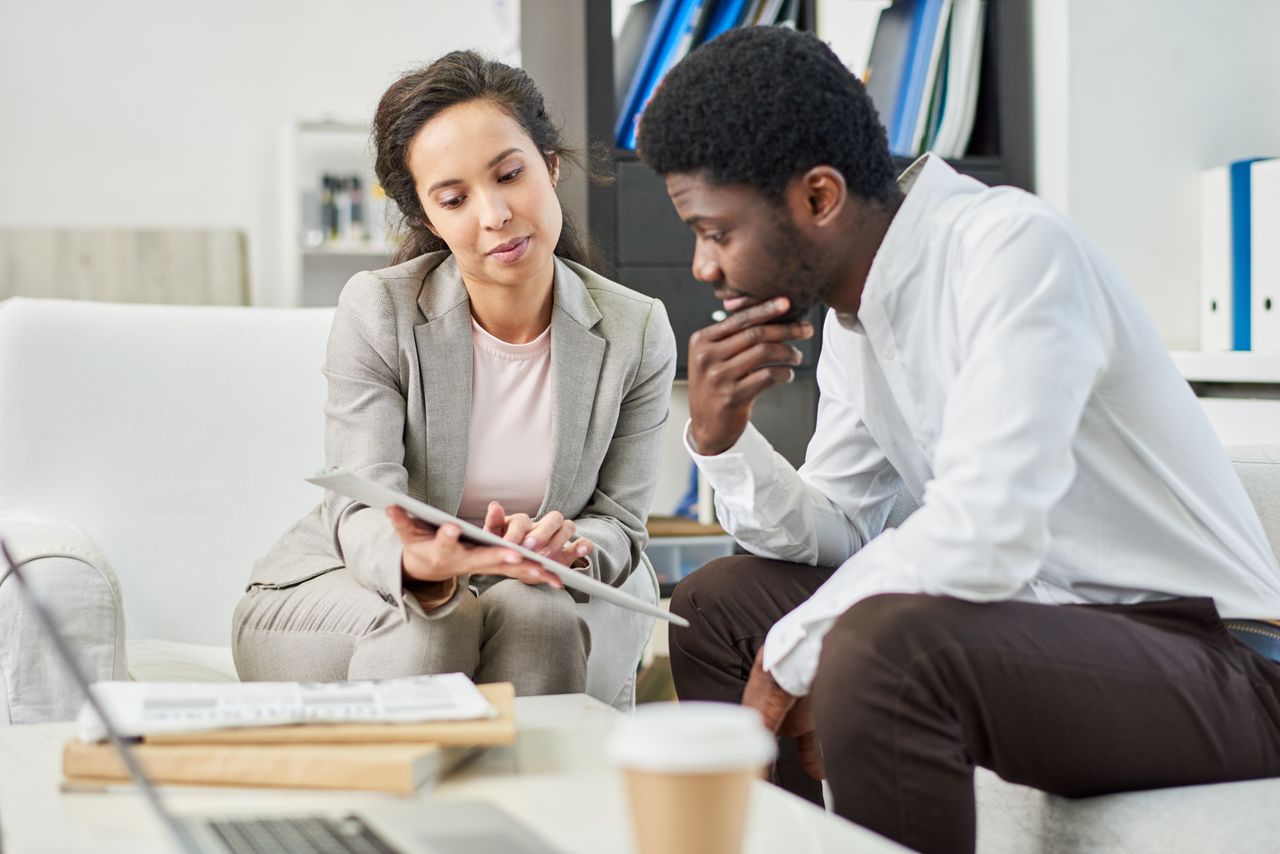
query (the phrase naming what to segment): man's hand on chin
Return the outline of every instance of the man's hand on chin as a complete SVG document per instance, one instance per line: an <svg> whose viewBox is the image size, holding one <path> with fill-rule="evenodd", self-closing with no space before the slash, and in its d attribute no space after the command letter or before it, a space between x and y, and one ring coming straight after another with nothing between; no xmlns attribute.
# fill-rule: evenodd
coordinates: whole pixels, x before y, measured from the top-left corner
<svg viewBox="0 0 1280 854"><path fill-rule="evenodd" d="M783 322L791 308L790 299L779 297L735 311L726 319L697 331L690 337L688 358L689 400L692 439L701 455L716 455L732 447L745 429L755 397L771 386L792 381L794 374L791 366L801 362L802 352L784 342L811 338L815 330L807 320Z"/></svg>
<svg viewBox="0 0 1280 854"><path fill-rule="evenodd" d="M823 779L820 752L808 697L797 698L783 689L763 667L763 647L754 660L743 695L742 704L755 709L762 715L766 727L776 735L796 738L799 762L806 772L815 779Z"/></svg>

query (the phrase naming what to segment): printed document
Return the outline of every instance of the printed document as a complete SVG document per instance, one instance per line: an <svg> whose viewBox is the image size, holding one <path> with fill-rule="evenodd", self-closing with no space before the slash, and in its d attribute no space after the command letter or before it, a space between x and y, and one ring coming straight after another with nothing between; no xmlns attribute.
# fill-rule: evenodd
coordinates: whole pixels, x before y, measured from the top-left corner
<svg viewBox="0 0 1280 854"><path fill-rule="evenodd" d="M123 737L217 729L307 723L402 723L493 718L498 712L464 673L452 673L391 679L329 683L289 682L156 683L113 681L96 682L91 689ZM81 741L103 741L108 735L96 713L86 703L78 719Z"/></svg>

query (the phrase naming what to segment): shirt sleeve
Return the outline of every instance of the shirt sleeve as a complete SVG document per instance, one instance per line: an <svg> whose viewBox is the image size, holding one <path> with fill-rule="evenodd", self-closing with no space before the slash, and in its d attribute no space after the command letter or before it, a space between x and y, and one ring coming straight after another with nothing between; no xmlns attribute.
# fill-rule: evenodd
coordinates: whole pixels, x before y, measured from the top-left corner
<svg viewBox="0 0 1280 854"><path fill-rule="evenodd" d="M953 264L961 362L944 404L942 426L933 459L934 479L927 484L921 507L898 528L889 530L845 562L812 597L777 623L766 639L764 664L783 688L798 696L807 694L816 672L822 638L837 618L855 602L880 593L899 592L944 595L977 602L1010 599L1037 575L1048 550L1050 513L1068 490L1077 472L1072 444L1088 398L1108 362L1111 347L1094 276L1083 249L1050 213L1030 213L974 225L961 236Z"/></svg>
<svg viewBox="0 0 1280 854"><path fill-rule="evenodd" d="M716 456L699 455L686 425L685 447L714 490L719 521L745 549L758 556L811 565L837 566L881 531L902 482L866 428L862 414L849 393L852 367L840 359L822 358L818 364L819 404L814 435L807 449L805 463L797 472L750 423L734 445ZM824 349L832 350L831 321L826 326Z"/></svg>

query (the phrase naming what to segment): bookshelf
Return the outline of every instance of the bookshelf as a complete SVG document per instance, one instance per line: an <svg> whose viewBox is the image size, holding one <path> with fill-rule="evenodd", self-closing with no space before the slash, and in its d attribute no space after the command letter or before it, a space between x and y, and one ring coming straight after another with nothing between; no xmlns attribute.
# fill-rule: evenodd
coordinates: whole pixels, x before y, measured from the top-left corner
<svg viewBox="0 0 1280 854"><path fill-rule="evenodd" d="M614 4L596 0L565 4L544 0L525 0L522 11L522 52L526 69L537 79L576 146L607 150L614 183L575 188L566 199L566 206L584 222L599 249L599 270L629 287L659 298L666 306L678 342L677 378L686 378L686 344L692 331L712 322L712 313L721 307L707 285L692 278L690 267L695 238L673 209L663 182L633 152L613 146L613 127L618 107L614 93L613 22ZM1033 189L1032 34L1031 0L988 0L977 113L966 156L950 162L960 171L984 182ZM756 404L753 421L787 460L800 465L817 415L817 378L818 337L804 347L807 355L792 384L770 389ZM817 14L815 0L802 1L799 28L812 31ZM557 38L546 37L551 5L556 8ZM899 159L896 163L903 169L910 161Z"/></svg>
<svg viewBox="0 0 1280 854"><path fill-rule="evenodd" d="M326 118L295 121L284 129L279 173L283 200L281 230L288 237L282 257L282 281L288 284L295 306L333 306L345 282L358 271L387 267L396 248L387 239L385 201L374 199L373 157L369 147L369 126L361 121ZM322 176L329 175L359 178L363 189L356 205L360 210L354 228L343 234L330 234L321 207ZM349 206L348 225L354 216Z"/></svg>

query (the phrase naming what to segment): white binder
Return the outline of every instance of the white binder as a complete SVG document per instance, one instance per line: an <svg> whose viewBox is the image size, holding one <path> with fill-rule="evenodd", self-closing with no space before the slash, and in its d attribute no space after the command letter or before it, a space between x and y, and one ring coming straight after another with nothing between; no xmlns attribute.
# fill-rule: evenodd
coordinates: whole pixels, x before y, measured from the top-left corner
<svg viewBox="0 0 1280 854"><path fill-rule="evenodd" d="M1251 346L1254 351L1280 351L1280 159L1254 162L1251 172L1251 198L1252 202L1251 233L1252 279L1251 296Z"/></svg>
<svg viewBox="0 0 1280 854"><path fill-rule="evenodd" d="M1201 176L1200 341L1200 349L1207 351L1228 351L1233 349L1233 333L1231 201L1230 172L1227 166L1204 171Z"/></svg>

